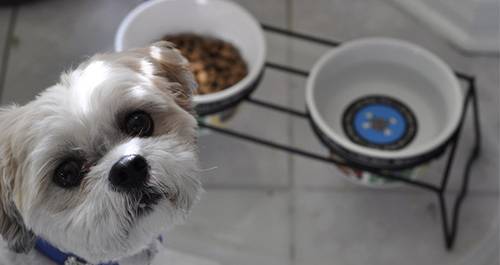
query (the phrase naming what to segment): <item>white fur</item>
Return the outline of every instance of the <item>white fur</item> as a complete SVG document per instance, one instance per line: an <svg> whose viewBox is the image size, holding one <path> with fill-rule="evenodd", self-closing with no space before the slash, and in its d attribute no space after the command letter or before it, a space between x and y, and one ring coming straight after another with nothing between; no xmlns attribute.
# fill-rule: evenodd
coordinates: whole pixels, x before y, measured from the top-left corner
<svg viewBox="0 0 500 265"><path fill-rule="evenodd" d="M201 191L196 140L196 121L191 98L196 86L184 60L166 41L147 47L115 54L95 56L79 66L76 70L63 74L59 83L43 92L33 101L26 105L0 109L0 193L0 232L13 249L29 252L20 254L7 250L7 242L0 240L0 264L11 265L53 264L32 249L33 237L41 237L65 252L70 252L92 263L117 261L121 264L149 264L148 256L155 252L157 236L185 219L192 205L197 201ZM144 156L150 168L147 190L165 195L150 213L138 216L131 213L138 202L132 200L128 194L114 190L108 178L111 168L120 158L132 154ZM63 160L75 156L86 161L90 169L81 184L73 189L62 188L52 181L54 171ZM138 110L147 111L155 122L155 133L149 137L133 137L123 132L121 125L127 114Z"/></svg>

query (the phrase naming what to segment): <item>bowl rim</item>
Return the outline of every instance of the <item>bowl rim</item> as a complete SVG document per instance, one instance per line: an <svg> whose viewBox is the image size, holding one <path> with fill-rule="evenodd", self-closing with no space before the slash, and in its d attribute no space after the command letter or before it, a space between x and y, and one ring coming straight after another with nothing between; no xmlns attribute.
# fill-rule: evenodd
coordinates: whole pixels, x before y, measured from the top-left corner
<svg viewBox="0 0 500 265"><path fill-rule="evenodd" d="M306 92L305 94L307 110L312 120L321 131L331 140L340 146L352 152L370 157L384 159L393 159L398 160L416 157L427 154L443 146L451 137L457 129L460 122L463 110L463 103L464 95L459 83L452 70L439 58L427 50L415 44L405 41L397 39L380 37L371 37L367 38L362 38L346 42L337 48L334 48L322 56L314 65L311 70L306 83ZM443 80L450 88L450 95L452 94L454 104L454 109L446 126L436 137L424 144L410 148L405 148L398 150L382 150L361 146L346 140L330 128L320 113L315 103L314 96L317 89L315 86L320 70L322 70L326 63L334 59L340 54L351 52L352 50L373 45L388 45L401 47L410 51L418 54L436 66L443 74Z"/></svg>
<svg viewBox="0 0 500 265"><path fill-rule="evenodd" d="M261 49L258 50L255 62L255 66L250 69L245 77L237 83L220 91L213 93L201 95L193 95L193 101L197 104L207 104L217 102L231 97L238 94L252 84L260 75L264 68L267 50L267 45L263 29L259 21L248 11L237 3L226 0L151 0L140 4L127 14L120 24L115 36L115 51L120 51L124 50L122 41L125 35L126 30L138 15L157 6L168 2L172 3L179 2L190 2L197 5L205 5L216 4L225 5L238 11L245 14L239 18L246 19L250 24L257 32L255 38Z"/></svg>

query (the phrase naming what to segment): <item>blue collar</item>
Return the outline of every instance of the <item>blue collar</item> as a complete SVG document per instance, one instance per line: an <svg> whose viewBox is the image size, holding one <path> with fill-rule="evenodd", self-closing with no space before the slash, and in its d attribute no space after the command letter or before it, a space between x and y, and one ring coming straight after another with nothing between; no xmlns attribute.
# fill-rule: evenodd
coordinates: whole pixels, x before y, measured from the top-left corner
<svg viewBox="0 0 500 265"><path fill-rule="evenodd" d="M72 254L63 252L46 241L42 239L38 238L35 247L39 252L59 265L72 264L88 264L85 260L78 257ZM120 265L117 263L102 263L98 265ZM77 261L80 263L74 263L76 262L71 263L72 259L73 261Z"/></svg>

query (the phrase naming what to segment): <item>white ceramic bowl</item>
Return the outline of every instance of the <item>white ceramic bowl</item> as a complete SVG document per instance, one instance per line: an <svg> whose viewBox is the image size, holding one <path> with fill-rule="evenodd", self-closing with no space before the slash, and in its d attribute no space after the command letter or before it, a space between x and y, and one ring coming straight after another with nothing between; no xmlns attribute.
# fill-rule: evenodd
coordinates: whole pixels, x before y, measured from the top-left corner
<svg viewBox="0 0 500 265"><path fill-rule="evenodd" d="M166 35L174 35L184 33L188 33L220 39L229 42L238 49L248 68L248 73L246 77L234 85L219 92L202 95L195 95L194 100L197 105L197 111L199 115L212 114L235 105L256 86L263 72L266 54L266 44L264 34L260 24L248 11L232 1L220 0L158 0L144 2L129 13L121 23L115 37L115 51L121 51L128 48L147 45L162 39Z"/></svg>
<svg viewBox="0 0 500 265"><path fill-rule="evenodd" d="M456 130L462 113L464 96L457 79L451 69L433 54L413 44L399 40L380 38L370 38L347 42L325 54L313 67L308 78L306 88L306 104L312 119L313 127L323 141L335 154L349 161L373 168L407 168L442 153L446 144ZM390 149L376 143L371 145L353 140L346 126L346 117L348 110L366 98L379 98L392 100L403 106L412 118L412 134L405 143L396 148ZM368 127L374 125L366 122L362 125Z"/></svg>

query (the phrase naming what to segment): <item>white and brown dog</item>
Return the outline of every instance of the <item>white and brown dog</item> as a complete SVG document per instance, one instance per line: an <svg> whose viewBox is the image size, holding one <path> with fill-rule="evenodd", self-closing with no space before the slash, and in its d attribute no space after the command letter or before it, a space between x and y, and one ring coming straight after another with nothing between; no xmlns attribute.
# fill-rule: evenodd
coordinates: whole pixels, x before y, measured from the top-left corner
<svg viewBox="0 0 500 265"><path fill-rule="evenodd" d="M77 69L63 74L59 83L42 92L35 100L23 106L16 106L0 109L0 232L4 240L0 240L0 265L79 264L149 264L156 249L158 235L184 219L202 191L199 179L199 166L196 141L196 122L192 96L197 87L189 70L187 61L168 42L159 42L147 47L134 49L114 54L96 55L80 65Z"/></svg>

